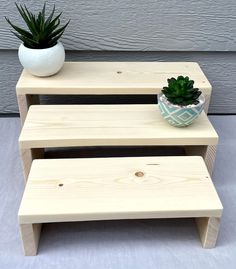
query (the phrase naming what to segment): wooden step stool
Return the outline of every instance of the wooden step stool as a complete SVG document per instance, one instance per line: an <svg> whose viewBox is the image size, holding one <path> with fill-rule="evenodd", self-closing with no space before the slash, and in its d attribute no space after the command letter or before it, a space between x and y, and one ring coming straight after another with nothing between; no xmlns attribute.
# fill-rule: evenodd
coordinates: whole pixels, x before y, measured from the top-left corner
<svg viewBox="0 0 236 269"><path fill-rule="evenodd" d="M153 218L196 218L203 247L208 248L214 247L217 237L222 210L222 206L203 160L201 157L177 156L179 157L156 157L77 159L66 159L34 160L19 211L19 219L24 247L26 255L36 255L40 233L40 227L42 223L66 222L100 220Z"/></svg>
<svg viewBox="0 0 236 269"><path fill-rule="evenodd" d="M114 94L157 94L166 83L168 77L181 75L186 75L195 80L196 86L200 88L206 97L205 112L207 113L212 88L197 63L90 63L79 63L65 63L62 71L53 77L45 78L34 77L23 71L17 86L17 95L23 127L19 140L21 156L26 180L30 172L19 213L20 226L26 255L35 255L42 223L50 222L115 219L194 217L197 221L204 247L214 247L216 239L222 210L220 202L205 166L212 173L218 137L205 113L202 113L193 125L186 128L175 128L163 120L157 105L39 105L39 95ZM188 155L198 155L203 157L205 165L201 157L149 157L129 158L33 160L44 158L44 149L89 146L183 146Z"/></svg>
<svg viewBox="0 0 236 269"><path fill-rule="evenodd" d="M54 76L43 78L32 76L24 70L23 71L16 86L16 92L22 124L25 120L29 106L40 103L40 95L68 95L72 96L77 95L157 95L167 83L167 79L173 76L176 77L180 75L188 76L195 81L195 86L201 89L206 99L205 108L207 114L211 95L212 87L198 64L194 62L66 62L60 72Z"/></svg>

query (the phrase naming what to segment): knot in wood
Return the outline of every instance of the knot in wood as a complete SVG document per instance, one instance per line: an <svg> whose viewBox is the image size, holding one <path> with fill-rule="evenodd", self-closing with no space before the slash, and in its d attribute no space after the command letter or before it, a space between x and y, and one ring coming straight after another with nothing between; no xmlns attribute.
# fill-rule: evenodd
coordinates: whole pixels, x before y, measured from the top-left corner
<svg viewBox="0 0 236 269"><path fill-rule="evenodd" d="M144 175L145 174L141 171L139 171L135 173L135 176L139 177L143 177Z"/></svg>

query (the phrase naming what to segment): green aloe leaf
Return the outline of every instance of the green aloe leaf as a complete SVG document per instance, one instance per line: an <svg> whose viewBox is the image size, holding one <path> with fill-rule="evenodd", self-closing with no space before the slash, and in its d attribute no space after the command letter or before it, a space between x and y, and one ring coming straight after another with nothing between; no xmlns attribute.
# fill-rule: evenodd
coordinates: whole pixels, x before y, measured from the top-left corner
<svg viewBox="0 0 236 269"><path fill-rule="evenodd" d="M36 47L38 44L32 40L27 38L27 37L22 36L12 31L11 31L14 35L20 39L24 44L27 43L25 44L30 44L30 45L33 49L35 45Z"/></svg>
<svg viewBox="0 0 236 269"><path fill-rule="evenodd" d="M33 35L36 33L34 28L32 26L31 20L28 16L24 10L24 9L21 5L17 5L17 3L15 3L16 6L21 16L27 25L29 29Z"/></svg>
<svg viewBox="0 0 236 269"><path fill-rule="evenodd" d="M47 27L51 21L54 15L55 11L55 4L51 13L47 19L45 23L45 27Z"/></svg>
<svg viewBox="0 0 236 269"><path fill-rule="evenodd" d="M19 27L18 27L12 23L11 22L8 18L5 17L6 21L11 25L13 29L17 31L20 35L25 36L29 38L32 38L32 34L29 32Z"/></svg>
<svg viewBox="0 0 236 269"><path fill-rule="evenodd" d="M52 33L47 37L52 38L60 34L61 32L62 34L68 25L70 21L68 21L65 25Z"/></svg>
<svg viewBox="0 0 236 269"><path fill-rule="evenodd" d="M49 29L55 25L55 23L57 23L59 19L62 14L62 12L54 18L48 25L47 28Z"/></svg>
<svg viewBox="0 0 236 269"><path fill-rule="evenodd" d="M59 15L54 16L55 12L55 5L47 18L46 16L46 1L41 10L37 14L33 14L30 10L28 10L26 6L18 5L16 2L15 4L18 11L25 23L28 29L28 31L14 24L7 18L5 19L9 24L16 32L12 33L23 42L27 47L34 48L48 48L55 45L64 32L69 23L69 21L63 26L60 27L60 17L62 13L57 14Z"/></svg>

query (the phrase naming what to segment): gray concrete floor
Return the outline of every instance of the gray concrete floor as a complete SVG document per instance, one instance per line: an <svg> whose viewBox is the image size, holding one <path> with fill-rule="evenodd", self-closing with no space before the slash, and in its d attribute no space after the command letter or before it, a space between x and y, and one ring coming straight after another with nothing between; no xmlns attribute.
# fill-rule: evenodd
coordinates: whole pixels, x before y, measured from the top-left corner
<svg viewBox="0 0 236 269"><path fill-rule="evenodd" d="M216 188L224 206L224 212L217 247L210 250L202 249L194 223L192 219L172 220L151 220L117 221L86 222L80 223L46 224L42 232L38 257L23 257L17 222L17 214L24 187L17 142L20 130L20 123L18 118L0 118L0 242L0 269L7 269L16 268L23 269L28 268L41 269L100 268L104 269L108 268L125 269L133 268L137 269L170 268L192 268L223 268L230 269L236 268L236 166L236 116L211 116L210 118L220 137L220 143L218 149L215 169L213 177Z"/></svg>

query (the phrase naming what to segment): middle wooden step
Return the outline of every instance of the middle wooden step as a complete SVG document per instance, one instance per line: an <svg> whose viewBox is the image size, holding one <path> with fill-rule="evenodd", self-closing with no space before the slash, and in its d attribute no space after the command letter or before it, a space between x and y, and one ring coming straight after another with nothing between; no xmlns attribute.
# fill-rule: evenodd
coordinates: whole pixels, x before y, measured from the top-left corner
<svg viewBox="0 0 236 269"><path fill-rule="evenodd" d="M158 105L35 105L30 108L19 139L25 174L27 177L32 160L36 156L43 158L31 150L43 149L53 147L69 147L92 146L156 146L191 146L188 150L191 156L191 151L196 155L201 155L206 161L207 152L210 146L217 146L218 136L204 112L199 117L194 124L186 128L178 128L171 126L163 119L159 110ZM210 154L210 167L213 168L214 154ZM193 150L192 146L196 146Z"/></svg>
<svg viewBox="0 0 236 269"><path fill-rule="evenodd" d="M61 147L73 146L126 145L213 145L217 144L218 137L208 118L203 112L194 124L186 128L176 128L168 124L162 117L159 110L158 105L40 105L35 105L30 107L19 141L22 148Z"/></svg>

